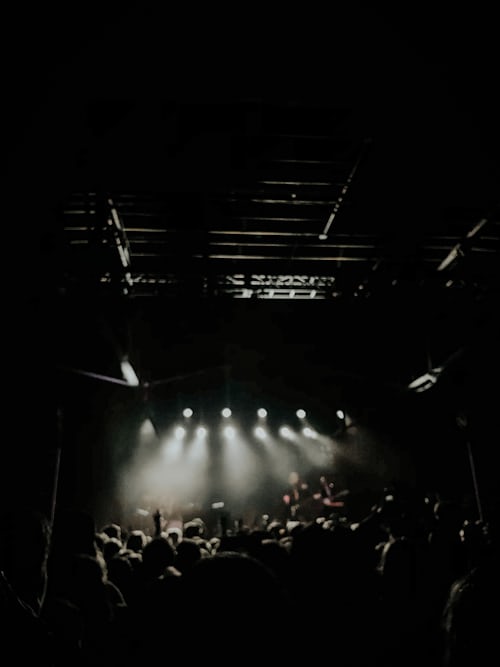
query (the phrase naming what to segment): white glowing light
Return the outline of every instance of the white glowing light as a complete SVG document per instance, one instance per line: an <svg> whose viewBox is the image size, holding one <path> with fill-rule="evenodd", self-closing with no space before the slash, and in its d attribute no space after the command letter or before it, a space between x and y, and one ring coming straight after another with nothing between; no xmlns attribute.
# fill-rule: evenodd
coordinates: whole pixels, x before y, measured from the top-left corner
<svg viewBox="0 0 500 667"><path fill-rule="evenodd" d="M226 426L223 431L225 437L230 439L234 438L234 437L236 433L235 428L231 426Z"/></svg>
<svg viewBox="0 0 500 667"><path fill-rule="evenodd" d="M282 426L279 431L279 432L282 437L290 439L293 438L293 432L290 428L286 426Z"/></svg>
<svg viewBox="0 0 500 667"><path fill-rule="evenodd" d="M254 433L257 438L261 439L265 439L266 435L266 431L263 427L259 426L254 429Z"/></svg>
<svg viewBox="0 0 500 667"><path fill-rule="evenodd" d="M150 419L145 419L140 428L140 431L141 435L151 435L155 432L153 424Z"/></svg>
<svg viewBox="0 0 500 667"><path fill-rule="evenodd" d="M175 430L175 437L178 441L179 440L183 439L186 434L186 430L181 426L177 426Z"/></svg>
<svg viewBox="0 0 500 667"><path fill-rule="evenodd" d="M130 386L139 386L139 380L132 366L126 359L125 359L121 361L121 369L123 377Z"/></svg>

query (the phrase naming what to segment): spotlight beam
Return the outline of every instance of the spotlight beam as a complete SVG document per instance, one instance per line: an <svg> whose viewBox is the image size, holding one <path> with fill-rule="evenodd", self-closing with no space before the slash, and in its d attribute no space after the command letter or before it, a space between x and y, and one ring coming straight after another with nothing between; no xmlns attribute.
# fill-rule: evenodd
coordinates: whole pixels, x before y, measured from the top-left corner
<svg viewBox="0 0 500 667"><path fill-rule="evenodd" d="M174 382L204 374L221 369L228 369L226 365L221 366L206 368L191 372L177 375L157 380L139 382L133 381L129 381L110 376L100 374L75 368L63 367L59 367L60 370L66 371L94 378L100 380L125 386L132 387L141 386L145 388Z"/></svg>
<svg viewBox="0 0 500 667"><path fill-rule="evenodd" d="M62 367L61 370L63 370L82 375L90 377L108 382L117 384L125 386L136 386L128 382L128 381L110 376L104 375L99 374L79 369Z"/></svg>

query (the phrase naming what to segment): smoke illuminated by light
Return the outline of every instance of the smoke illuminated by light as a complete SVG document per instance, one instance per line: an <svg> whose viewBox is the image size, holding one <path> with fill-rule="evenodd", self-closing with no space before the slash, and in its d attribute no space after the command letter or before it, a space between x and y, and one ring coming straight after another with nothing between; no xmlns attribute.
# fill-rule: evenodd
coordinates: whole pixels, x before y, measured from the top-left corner
<svg viewBox="0 0 500 667"><path fill-rule="evenodd" d="M208 466L210 455L207 439L208 431L205 427L199 426L196 430L195 437L187 446L186 458L188 462L197 464L204 467Z"/></svg>
<svg viewBox="0 0 500 667"><path fill-rule="evenodd" d="M121 463L118 478L120 501L127 512L144 512L146 525L156 507L209 507L214 499L221 500L234 516L253 503L261 510L272 514L274 501L280 502L290 471L297 470L309 479L312 489L322 473L333 475L339 487L345 486L343 475L384 477L389 469L394 469L400 462L390 460L389 444L379 442L370 431L359 426L342 432L340 436L324 435L324 428L314 429L307 420L292 427L260 421L269 413L263 408L251 410L240 425L228 407L224 412L226 419L222 419L218 408L214 414L201 410L208 421L193 423L185 422L175 423L175 413L179 415L178 407L174 409L170 427L160 427L167 419L156 410L155 418L137 419L135 426L135 442L130 447L128 460ZM340 411L333 414L333 421L343 415L346 422L350 418ZM187 418L190 407L181 412ZM166 432L166 437L159 437L160 432ZM292 421L297 413L292 409Z"/></svg>
<svg viewBox="0 0 500 667"><path fill-rule="evenodd" d="M267 434L266 430L263 427L259 426L254 429L254 433L256 437L262 440L266 438Z"/></svg>
<svg viewBox="0 0 500 667"><path fill-rule="evenodd" d="M279 430L280 436L287 439L291 440L295 439L295 435L293 431L289 427L285 426L281 426Z"/></svg>
<svg viewBox="0 0 500 667"><path fill-rule="evenodd" d="M143 436L151 436L155 434L155 430L153 424L149 418L148 418L143 421L143 422L140 427L140 435Z"/></svg>
<svg viewBox="0 0 500 667"><path fill-rule="evenodd" d="M232 426L225 426L223 430L224 435L226 438L231 439L235 437L236 433L236 429Z"/></svg>
<svg viewBox="0 0 500 667"><path fill-rule="evenodd" d="M164 455L166 461L174 462L179 460L182 454L183 449L183 445L182 438L176 437L174 439L170 439L163 443L162 447Z"/></svg>

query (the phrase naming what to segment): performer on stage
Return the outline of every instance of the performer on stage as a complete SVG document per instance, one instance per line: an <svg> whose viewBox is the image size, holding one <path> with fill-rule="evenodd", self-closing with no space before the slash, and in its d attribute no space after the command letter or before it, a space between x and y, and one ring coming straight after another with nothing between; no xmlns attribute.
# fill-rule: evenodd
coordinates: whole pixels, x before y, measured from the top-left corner
<svg viewBox="0 0 500 667"><path fill-rule="evenodd" d="M293 471L289 473L288 482L288 486L282 498L286 508L286 518L292 520L301 520L301 508L305 500L311 496L308 484L302 479L297 471Z"/></svg>
<svg viewBox="0 0 500 667"><path fill-rule="evenodd" d="M337 492L334 482L328 480L327 475L321 475L319 479L319 488L313 495L317 505L317 516L322 516L327 518L339 512L341 508L345 508L345 502L343 499L350 494L348 490Z"/></svg>
<svg viewBox="0 0 500 667"><path fill-rule="evenodd" d="M333 500L335 496L334 483L328 481L325 475L321 475L319 479L320 485L320 491L319 489L320 496L323 500L325 505L329 505Z"/></svg>

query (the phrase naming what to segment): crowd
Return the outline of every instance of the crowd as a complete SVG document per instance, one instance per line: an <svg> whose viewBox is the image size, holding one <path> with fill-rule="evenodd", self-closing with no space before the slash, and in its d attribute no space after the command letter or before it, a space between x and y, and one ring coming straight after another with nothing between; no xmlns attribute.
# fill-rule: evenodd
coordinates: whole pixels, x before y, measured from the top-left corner
<svg viewBox="0 0 500 667"><path fill-rule="evenodd" d="M164 665L175 659L214 660L221 664L239 661L325 660L340 667L391 667L396 664L450 667L493 664L497 660L498 540L495 517L488 521L470 521L454 500L383 493L362 521L352 522L333 512L308 520L270 520L257 526L240 525L211 534L202 517L191 518L178 527L155 519L151 533L111 522L98 528L92 515L79 509L57 508L52 525L43 513L29 508L4 513L0 520L0 603L3 665L34 664L44 667L127 667L152 660Z"/></svg>

